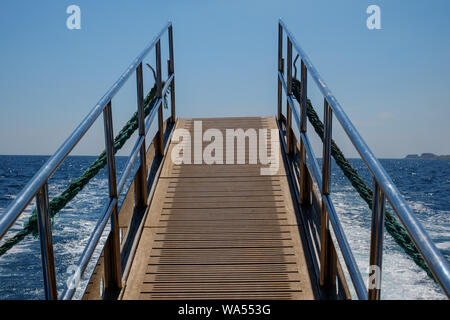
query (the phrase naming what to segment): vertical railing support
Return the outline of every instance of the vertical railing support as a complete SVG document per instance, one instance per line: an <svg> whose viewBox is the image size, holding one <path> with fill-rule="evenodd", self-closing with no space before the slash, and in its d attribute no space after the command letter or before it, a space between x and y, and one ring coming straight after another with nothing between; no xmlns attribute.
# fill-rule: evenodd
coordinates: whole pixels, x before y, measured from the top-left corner
<svg viewBox="0 0 450 320"><path fill-rule="evenodd" d="M140 160L141 164L136 175L135 196L136 207L145 207L147 204L147 176L146 153L145 130L144 96L143 89L143 81L142 62L136 69L137 93L138 117L138 121L139 137L144 139L140 148Z"/></svg>
<svg viewBox="0 0 450 320"><path fill-rule="evenodd" d="M370 246L370 259L368 293L368 298L371 300L380 300L381 286L382 264L383 242L385 211L385 195L375 178L374 183L372 205L371 239Z"/></svg>
<svg viewBox="0 0 450 320"><path fill-rule="evenodd" d="M158 126L159 130L157 134L156 145L156 154L161 158L164 154L164 135L163 112L163 105L162 101L159 105L158 114ZM156 97L158 101L162 99L162 85L161 62L161 49L160 40L158 40L156 44L156 75L157 79L156 80L157 88Z"/></svg>
<svg viewBox="0 0 450 320"><path fill-rule="evenodd" d="M174 74L174 60L173 39L173 29L171 24L168 29L169 45L169 60L170 58L168 65L168 75L169 77ZM175 78L173 78L172 81L170 90L171 98L171 116L170 121L172 124L175 123L176 119L175 98Z"/></svg>
<svg viewBox="0 0 450 320"><path fill-rule="evenodd" d="M283 30L281 24L279 24L278 43L278 72L282 74L283 74L283 69L284 65L283 58L283 48L282 50L283 42ZM278 100L277 117L278 121L281 121L282 117L282 84L281 79L280 79L278 74L277 73L278 89Z"/></svg>
<svg viewBox="0 0 450 320"><path fill-rule="evenodd" d="M310 188L308 182L307 176L306 153L306 149L304 144L303 139L300 139L300 204L305 205L310 203L311 199L310 192ZM306 134L307 130L307 79L307 70L306 66L301 59L301 99L300 103L301 107L300 132Z"/></svg>
<svg viewBox="0 0 450 320"><path fill-rule="evenodd" d="M292 97L292 42L288 37L287 42L287 52L286 69L287 83L286 81L287 89L287 98ZM292 134L292 112L291 108L293 108L296 106L291 106L290 99L287 99L287 113L286 118L287 116L286 133L286 137L287 155L291 155L293 151Z"/></svg>
<svg viewBox="0 0 450 320"><path fill-rule="evenodd" d="M41 252L43 277L44 281L45 298L48 300L58 300L57 291L55 267L53 246L51 224L49 209L48 184L46 182L39 191L36 196L37 218Z"/></svg>
<svg viewBox="0 0 450 320"><path fill-rule="evenodd" d="M111 215L111 229L104 250L105 291L113 291L122 288L121 261L120 254L120 234L118 218L118 212L117 201ZM114 144L114 138L112 117L111 100L105 107L103 111L105 140L106 149L107 167L110 201L118 198L117 189Z"/></svg>
<svg viewBox="0 0 450 320"><path fill-rule="evenodd" d="M321 225L321 249L320 260L321 264L320 271L320 285L329 288L335 287L336 278L333 276L335 266L333 254L331 247L331 236L329 228L329 214L325 202L325 198L329 196L330 192L331 153L332 127L332 110L325 97L324 102L324 126L323 149L322 180L322 202Z"/></svg>
<svg viewBox="0 0 450 320"><path fill-rule="evenodd" d="M306 133L307 129L307 69L305 64L304 63L302 59L301 62L301 120L301 126L300 130L302 133Z"/></svg>

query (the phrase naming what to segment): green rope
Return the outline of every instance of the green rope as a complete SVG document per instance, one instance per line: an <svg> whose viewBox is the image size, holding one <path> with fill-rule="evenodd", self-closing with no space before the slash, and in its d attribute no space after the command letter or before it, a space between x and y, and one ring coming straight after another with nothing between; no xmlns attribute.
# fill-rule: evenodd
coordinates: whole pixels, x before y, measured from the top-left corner
<svg viewBox="0 0 450 320"><path fill-rule="evenodd" d="M49 202L49 212L51 219L72 200L89 182L93 178L98 174L101 169L105 167L106 163L106 153L104 150L98 157L83 173L80 177L70 183L68 187L64 191ZM22 241L26 236L31 234L36 237L38 234L38 230L36 208L34 208L32 216L29 219L25 224L22 230L6 241L0 248L0 256L4 255L5 253L15 245ZM130 119L120 131L114 140L114 153L120 150L126 142L138 128L138 114L136 111ZM144 100L144 113L146 117L149 114L156 100L156 84L150 91ZM166 92L163 102L166 109L167 107L167 96L171 89L171 85Z"/></svg>
<svg viewBox="0 0 450 320"><path fill-rule="evenodd" d="M405 251L407 255L411 257L416 264L425 271L433 279L434 279L433 275L405 229L397 220L390 211L386 210L385 213L385 225L386 229L400 247ZM367 204L372 209L372 198L373 194L372 189L368 187L365 183L359 176L357 170L353 168L334 141L332 139L331 153L337 164L340 167L344 174L361 197ZM306 110L307 116L314 129L321 139L323 140L323 136L324 126L314 109L309 99L307 99L307 108ZM294 78L293 81L293 93L297 101L301 101L301 84L299 80Z"/></svg>

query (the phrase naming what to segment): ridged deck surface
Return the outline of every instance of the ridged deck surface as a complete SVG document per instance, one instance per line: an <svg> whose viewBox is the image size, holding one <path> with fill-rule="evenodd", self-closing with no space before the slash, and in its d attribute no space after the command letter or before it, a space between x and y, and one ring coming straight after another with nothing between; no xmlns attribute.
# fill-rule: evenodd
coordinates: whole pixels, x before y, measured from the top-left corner
<svg viewBox="0 0 450 320"><path fill-rule="evenodd" d="M303 247L299 235L299 228L284 166L280 151L278 151L280 167L274 175L264 177L260 173L260 165L227 165L208 165L204 164L176 165L171 162L170 154L176 142L171 142L148 214L122 298L127 299L314 299ZM257 128L278 129L274 117L252 118L228 118L202 119L203 132L209 128L215 128L224 132L228 128ZM176 128L185 128L193 134L193 119L179 119ZM248 146L245 151L248 157Z"/></svg>

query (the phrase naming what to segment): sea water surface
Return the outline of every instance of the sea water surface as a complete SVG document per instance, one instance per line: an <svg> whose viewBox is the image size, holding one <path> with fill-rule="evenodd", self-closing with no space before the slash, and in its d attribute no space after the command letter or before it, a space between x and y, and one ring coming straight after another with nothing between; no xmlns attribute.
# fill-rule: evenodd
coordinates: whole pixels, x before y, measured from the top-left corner
<svg viewBox="0 0 450 320"><path fill-rule="evenodd" d="M428 160L386 159L381 162L431 237L448 261L450 261L450 160ZM53 231L58 288L60 294L67 285L67 281L84 248L108 198L106 173L104 168L55 218L53 224ZM387 233L385 233L382 287L382 299L441 299L445 298L437 284L409 258ZM44 299L40 254L39 240L30 235L0 258L0 299ZM365 202L357 194L340 170L333 163L332 174L332 198L354 255L364 279L368 277L370 227L371 213ZM46 160L48 156L0 156L0 215ZM71 180L78 178L95 158L88 156L77 156L68 158L56 172L49 182L50 200L63 191ZM0 241L0 245L21 229L30 216L34 206L33 202L4 239ZM371 187L371 176L360 159L350 159L351 164L356 168L367 184ZM93 262L88 268L75 298L80 298L93 267ZM127 158L116 157L118 175L123 169ZM94 257L98 257L105 235Z"/></svg>

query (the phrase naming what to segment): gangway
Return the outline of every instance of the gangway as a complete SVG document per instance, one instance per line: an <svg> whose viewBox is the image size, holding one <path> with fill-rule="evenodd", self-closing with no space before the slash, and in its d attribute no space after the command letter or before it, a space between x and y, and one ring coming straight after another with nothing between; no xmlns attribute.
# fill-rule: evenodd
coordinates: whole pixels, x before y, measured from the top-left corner
<svg viewBox="0 0 450 320"><path fill-rule="evenodd" d="M352 299L352 290L359 299L380 299L385 204L387 200L445 294L450 294L450 270L447 262L431 240L391 179L369 148L284 22L278 22L278 105L275 116L253 117L178 119L175 110L175 80L173 30L171 21L164 27L101 99L56 152L40 169L0 217L0 239L4 236L35 197L36 201L45 295L47 299L72 299L78 287L57 288L48 193L48 180L103 113L108 180L109 200L78 262L79 276L85 272L106 226L110 224L108 238L83 294L83 299ZM336 118L373 176L373 198L369 264L376 278L363 280L330 196L332 127L332 120ZM262 175L260 171L268 165L249 162L255 147L251 143L233 146L234 159L241 156L246 162L236 164L199 162L195 163L173 162L173 151L180 142L178 131L194 136L199 122L203 131L213 129L226 136L226 130L267 130L267 146L281 146L269 155L279 164L271 175ZM116 172L112 114L113 98L132 74L136 74L138 128L137 138L120 179L116 179ZM310 143L306 113L308 74L324 97L324 122L322 166L318 162ZM155 49L155 74L156 90L150 112L145 112L143 82L143 60ZM301 72L299 100L293 95L293 51L300 57ZM168 78L162 81L161 39L168 33ZM170 94L170 116L165 118L163 112L164 98ZM155 120L159 126L156 134L149 138L150 126ZM126 195L119 208L119 196L125 191ZM133 181L127 191L125 187L129 178ZM286 59L283 54L284 39L286 39ZM135 174L132 169L135 165L140 166ZM202 149L209 144L201 140ZM190 158L196 158L195 147ZM283 113L283 99L287 106Z"/></svg>

